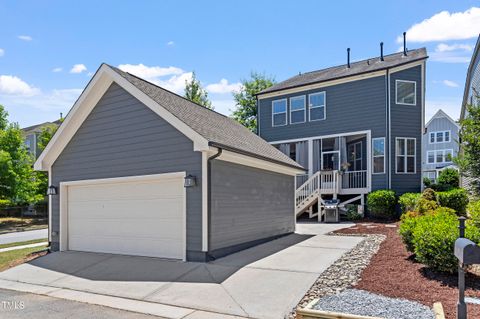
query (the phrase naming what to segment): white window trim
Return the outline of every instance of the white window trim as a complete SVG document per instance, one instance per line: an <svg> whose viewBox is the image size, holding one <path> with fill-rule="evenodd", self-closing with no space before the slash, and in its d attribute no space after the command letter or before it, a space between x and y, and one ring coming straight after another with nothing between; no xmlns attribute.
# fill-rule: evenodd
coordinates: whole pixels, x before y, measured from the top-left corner
<svg viewBox="0 0 480 319"><path fill-rule="evenodd" d="M395 173L398 174L406 174L404 175L411 174L416 174L417 151L416 148L416 138L408 137L396 137L395 140ZM401 139L405 140L405 144L404 146L405 150L405 155L398 155L397 152L397 144L398 140L403 140ZM400 172L398 171L397 158L399 156L401 156L405 157L404 166L405 171L404 172ZM407 140L410 140L414 140L414 151L415 151L414 155L407 155ZM407 172L407 162L408 157L410 157L413 156L414 158L414 172Z"/></svg>
<svg viewBox="0 0 480 319"><path fill-rule="evenodd" d="M446 130L444 131L433 131L429 133L429 144L435 144L450 143L452 138L451 131L452 130ZM442 133L443 139L443 141L442 142L438 142L437 139L437 133ZM448 132L449 134L449 140L447 141L445 141L445 133ZM434 134L434 142L431 142L431 134Z"/></svg>
<svg viewBox="0 0 480 319"><path fill-rule="evenodd" d="M416 81L404 80L398 80L398 78L395 82L395 101L397 105L403 105L416 106L417 104L417 85ZM409 83L413 83L414 85L414 103L406 103L398 102L398 83L400 82Z"/></svg>
<svg viewBox="0 0 480 319"><path fill-rule="evenodd" d="M326 92L324 91L320 92L314 93L308 95L309 115L309 122L321 121L326 120ZM311 119L311 110L317 108L319 108L322 107L324 108L324 115L323 119ZM324 102L323 106L321 105L315 106L311 106L311 104L310 100L312 96L316 96L317 95L323 95L324 97Z"/></svg>
<svg viewBox="0 0 480 319"><path fill-rule="evenodd" d="M272 127L276 127L285 126L288 124L288 116L287 114L288 110L288 106L287 99L285 98L283 99L281 99L272 101ZM282 102L280 101L285 101L285 112L274 112L274 108L273 106L275 102ZM277 114L285 114L285 123L280 125L275 125L274 120L274 115L276 115Z"/></svg>
<svg viewBox="0 0 480 319"><path fill-rule="evenodd" d="M436 151L434 150L429 150L431 151L427 151L427 164L435 164L436 162ZM433 153L434 162L433 160L433 162L429 162L429 154L430 154Z"/></svg>
<svg viewBox="0 0 480 319"><path fill-rule="evenodd" d="M304 95L301 95L299 96L290 97L289 100L289 118L290 116L289 122L291 125L305 123L306 121L306 96ZM299 122L292 122L292 112L300 112L298 111L303 111L304 115L304 117L303 121ZM300 99L303 98L303 109L292 110L291 104L292 106L292 100L299 99Z"/></svg>
<svg viewBox="0 0 480 319"><path fill-rule="evenodd" d="M372 174L376 175L385 174L386 168L386 152L385 137L379 137L377 138L373 138L372 141L372 152L371 150L372 158L372 162L371 160L372 166L371 168ZM383 155L379 155L375 156L374 153L374 148L375 140L383 140L384 144L383 151ZM375 172L374 169L374 161L375 157L383 157L383 172Z"/></svg>

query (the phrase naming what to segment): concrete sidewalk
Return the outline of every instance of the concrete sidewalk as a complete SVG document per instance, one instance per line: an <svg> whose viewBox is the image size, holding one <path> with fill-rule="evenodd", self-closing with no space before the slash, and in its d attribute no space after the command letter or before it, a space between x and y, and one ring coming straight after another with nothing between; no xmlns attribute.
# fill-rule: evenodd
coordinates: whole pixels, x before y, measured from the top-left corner
<svg viewBox="0 0 480 319"><path fill-rule="evenodd" d="M127 310L153 314L167 318L216 318L217 314L221 314L220 318L231 316L266 319L271 318L282 318L291 311L322 272L336 260L364 239L360 237L328 236L322 234L337 228L345 227L345 225L299 224L296 233L240 252L209 263L198 263L171 261L152 258L76 252L53 253L30 262L0 273L0 288L10 289L43 294L56 297L102 305Z"/></svg>
<svg viewBox="0 0 480 319"><path fill-rule="evenodd" d="M29 248L41 246L48 245L48 241L43 242L24 245L18 246L9 247L0 249L0 253L9 251L22 249L27 248Z"/></svg>
<svg viewBox="0 0 480 319"><path fill-rule="evenodd" d="M25 231L17 232L13 232L4 234L0 234L0 244L5 244L17 242L27 241L31 240L47 238L48 236L48 229L41 229L37 230Z"/></svg>

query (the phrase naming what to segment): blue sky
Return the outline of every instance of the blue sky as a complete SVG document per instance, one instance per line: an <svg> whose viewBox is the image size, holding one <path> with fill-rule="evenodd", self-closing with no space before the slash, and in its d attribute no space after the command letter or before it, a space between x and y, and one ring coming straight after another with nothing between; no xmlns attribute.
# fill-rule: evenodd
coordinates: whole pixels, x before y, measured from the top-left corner
<svg viewBox="0 0 480 319"><path fill-rule="evenodd" d="M480 27L480 5L478 1L300 1L98 1L0 1L0 80L0 101L10 114L10 120L26 126L57 119L60 112L66 114L92 75L102 62L117 66L157 83L169 89L182 93L185 80L194 72L208 90L216 110L227 115L234 106L231 91L238 89L240 80L248 77L251 71L263 72L279 81L301 72L305 72L345 63L347 46L352 48L352 61L379 55L379 41L385 42L385 53L397 52L401 46L397 38L406 30L409 48L427 47L430 58L427 64L427 119L440 107L454 118L458 118L467 68Z"/></svg>

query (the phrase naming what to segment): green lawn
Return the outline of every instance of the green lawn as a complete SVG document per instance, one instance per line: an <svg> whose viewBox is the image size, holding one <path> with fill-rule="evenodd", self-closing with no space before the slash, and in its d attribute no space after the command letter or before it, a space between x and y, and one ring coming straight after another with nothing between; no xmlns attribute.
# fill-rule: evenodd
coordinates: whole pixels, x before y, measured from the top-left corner
<svg viewBox="0 0 480 319"><path fill-rule="evenodd" d="M18 246L26 245L31 244L44 242L48 242L48 239L46 238L42 239L38 239L32 240L27 241L10 243L4 244L0 244L0 249L5 248L13 247Z"/></svg>
<svg viewBox="0 0 480 319"><path fill-rule="evenodd" d="M48 246L39 246L37 247L29 248L14 250L6 252L0 253L0 272L10 267L23 263L31 258L30 254L44 250Z"/></svg>

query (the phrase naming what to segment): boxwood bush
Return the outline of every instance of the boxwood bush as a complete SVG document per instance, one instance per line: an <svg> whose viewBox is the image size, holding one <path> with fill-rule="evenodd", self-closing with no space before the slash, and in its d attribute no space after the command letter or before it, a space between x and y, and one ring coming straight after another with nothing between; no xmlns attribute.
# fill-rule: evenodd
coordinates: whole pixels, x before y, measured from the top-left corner
<svg viewBox="0 0 480 319"><path fill-rule="evenodd" d="M467 211L468 215L471 220L471 221L475 226L480 228L480 200L475 201L471 202L470 202L467 207Z"/></svg>
<svg viewBox="0 0 480 319"><path fill-rule="evenodd" d="M457 188L448 191L442 192L437 192L437 196L438 202L441 206L450 208L454 210L457 214L462 216L466 215L466 208L469 201L467 192L465 189Z"/></svg>
<svg viewBox="0 0 480 319"><path fill-rule="evenodd" d="M395 192L391 190L378 190L368 194L367 199L367 203L368 209L372 217L384 219L392 219L395 215L395 207L397 202Z"/></svg>
<svg viewBox="0 0 480 319"><path fill-rule="evenodd" d="M439 271L452 273L456 271L458 262L454 254L454 243L458 236L458 225L457 216L451 208L439 207L434 213L430 213L416 218L411 241L415 255L416 260L434 269ZM480 243L480 229L474 226L473 223L467 223L466 236L468 238L476 243Z"/></svg>
<svg viewBox="0 0 480 319"><path fill-rule="evenodd" d="M420 193L405 193L399 197L399 203L401 207L402 212L405 213L410 211L414 211L415 208L419 199L420 199L421 195Z"/></svg>
<svg viewBox="0 0 480 319"><path fill-rule="evenodd" d="M413 211L409 211L401 215L401 222L399 228L399 233L402 238L402 240L406 247L409 252L414 252L413 239L413 232L416 226L419 215L419 213Z"/></svg>

